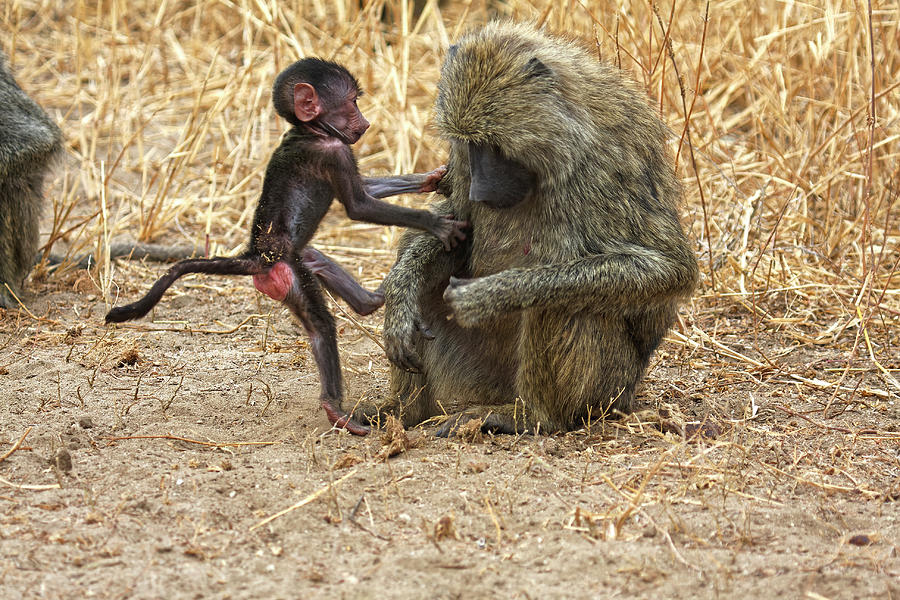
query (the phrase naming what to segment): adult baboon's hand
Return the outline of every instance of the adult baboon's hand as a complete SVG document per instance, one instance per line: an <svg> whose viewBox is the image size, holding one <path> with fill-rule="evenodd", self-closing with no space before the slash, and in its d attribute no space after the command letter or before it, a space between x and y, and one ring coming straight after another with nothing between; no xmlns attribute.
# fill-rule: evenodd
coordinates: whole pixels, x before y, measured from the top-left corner
<svg viewBox="0 0 900 600"><path fill-rule="evenodd" d="M451 277L443 295L443 299L452 310L454 320L463 327L472 327L501 316L507 312L501 291L498 287L493 285L491 276L478 278L466 279Z"/></svg>
<svg viewBox="0 0 900 600"><path fill-rule="evenodd" d="M402 306L395 305L385 313L385 322L383 336L387 358L395 365L409 371L421 372L423 367L421 360L416 350L416 343L418 336L422 336L429 340L434 339L434 336L424 321L418 308L414 304Z"/></svg>

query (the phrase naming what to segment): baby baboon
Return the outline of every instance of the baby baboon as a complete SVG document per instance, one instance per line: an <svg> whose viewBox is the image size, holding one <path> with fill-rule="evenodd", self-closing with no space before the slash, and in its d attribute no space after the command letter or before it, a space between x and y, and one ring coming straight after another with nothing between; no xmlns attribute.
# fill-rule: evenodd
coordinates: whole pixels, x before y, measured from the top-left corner
<svg viewBox="0 0 900 600"><path fill-rule="evenodd" d="M139 301L109 310L105 322L121 322L145 316L178 278L189 273L252 275L256 288L287 306L302 324L309 336L322 383L320 402L332 424L363 436L370 430L353 422L341 407L343 392L335 324L322 295L320 284L345 299L357 313L367 314L382 306L382 293L365 290L345 271L320 252L307 245L336 197L352 218L373 223L414 227L431 233L447 251L464 239L466 223L423 210L411 209L382 201L378 198L413 191L432 192L445 173L443 166L429 173L381 178L361 178L351 147L370 126L356 104L361 92L358 82L348 70L339 64L315 58L305 58L289 66L277 77L272 91L275 110L293 126L268 162L247 250L239 256L181 260L170 268Z"/></svg>
<svg viewBox="0 0 900 600"><path fill-rule="evenodd" d="M681 191L665 146L665 128L636 86L576 44L520 24L493 23L467 35L450 49L443 65L436 104L436 121L442 137L450 143L449 171L438 188L448 197L435 208L437 214L453 214L472 223L467 240L448 254L433 236L411 231L403 235L397 261L383 285L386 302L384 337L391 367L391 395L384 409L401 414L407 427L444 412L452 416L439 433L446 434L464 419L481 418L485 429L502 432L571 430L589 418L632 409L635 391L651 355L674 320L678 302L690 295L699 277L696 261L675 211Z"/></svg>
<svg viewBox="0 0 900 600"><path fill-rule="evenodd" d="M61 153L61 133L58 127L38 105L25 94L15 81L6 65L5 56L0 52L0 307L11 308L18 305L6 286L16 295L20 295L21 287L34 262L38 246L39 231L38 226L43 204L42 189L45 175L54 158Z"/></svg>

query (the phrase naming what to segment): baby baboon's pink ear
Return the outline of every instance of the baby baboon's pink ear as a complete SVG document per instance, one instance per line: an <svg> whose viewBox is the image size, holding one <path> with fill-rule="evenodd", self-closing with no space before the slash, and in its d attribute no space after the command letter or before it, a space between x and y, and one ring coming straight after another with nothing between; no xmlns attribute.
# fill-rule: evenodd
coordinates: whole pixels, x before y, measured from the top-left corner
<svg viewBox="0 0 900 600"><path fill-rule="evenodd" d="M294 115L302 122L308 122L313 120L321 114L322 110L316 90L311 84L305 83L296 83L293 91L294 107Z"/></svg>

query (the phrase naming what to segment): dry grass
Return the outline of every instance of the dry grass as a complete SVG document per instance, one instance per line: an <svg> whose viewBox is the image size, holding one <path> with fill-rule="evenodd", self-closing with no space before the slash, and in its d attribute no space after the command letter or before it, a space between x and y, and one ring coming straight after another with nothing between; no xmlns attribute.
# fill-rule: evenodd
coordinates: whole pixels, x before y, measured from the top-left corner
<svg viewBox="0 0 900 600"><path fill-rule="evenodd" d="M403 3L389 3L395 22L378 20L383 2L358 3L213 1L190 5L174 2L36 2L13 0L0 13L6 34L2 43L21 82L65 128L68 157L49 194L53 204L45 251L95 249L101 258L94 282L109 303L126 276L102 256L110 238L122 236L148 241L186 241L215 253L233 252L243 244L267 159L284 127L271 108L269 85L278 71L299 56L317 54L347 63L368 90L362 106L374 125L357 149L364 172L398 173L431 168L442 161L444 149L428 124L442 50L459 32L496 14L538 21L552 30L570 32L596 48L599 59L615 62L641 81L673 131L672 144L687 188L683 219L694 235L705 272L702 287L674 341L752 372L777 371L806 384L835 391L857 389L865 373L874 376L862 386L881 398L898 393L897 328L900 306L898 203L900 140L900 14L892 3L827 2L824 7L790 2L729 2L618 3L588 2L430 3L415 17ZM316 242L357 265L367 285L379 280L388 266L396 231L336 218L326 221ZM822 346L840 350L846 363L827 380L803 378L758 339L773 332L801 347ZM728 327L714 315L747 315L742 353L721 340Z"/></svg>
<svg viewBox="0 0 900 600"><path fill-rule="evenodd" d="M640 538L644 527L661 535L674 560L699 573L711 569L683 551L719 541L728 548L765 542L734 505L780 509L799 488L821 493L822 520L829 521L828 498L895 500L900 496L896 426L900 365L900 11L895 2L725 0L706 2L589 1L429 2L416 17L399 2L387 0L394 20L378 19L382 3L265 0L52 2L9 0L0 7L1 43L21 84L63 125L68 156L48 192L53 207L46 228L48 251L104 251L110 239L122 236L157 242L187 242L220 254L235 251L244 241L269 155L285 127L271 108L270 85L279 70L300 56L318 55L344 62L367 90L360 104L373 126L355 149L364 173L427 171L442 162L446 150L428 123L443 51L459 32L496 14L540 22L552 31L572 33L640 81L672 130L671 143L685 187L683 222L692 232L703 272L703 284L653 365L645 394L657 402L652 416L601 424L558 439L492 439L457 450L456 476L479 477L494 465L477 459L495 445L515 455L514 471L495 474L475 513L426 515L425 533L435 546L479 530L482 542L500 551L516 544L510 533L525 474L541 471L559 493L555 523L589 540ZM355 268L364 285L375 286L390 266L397 230L349 222L339 210L322 224L315 243ZM435 466L452 472L452 461L429 445L433 467L412 462L405 476L379 460L378 447L361 450L367 459L335 484L362 468L402 500L400 482L431 477ZM107 302L115 302L121 285L133 297L148 280L146 268L101 260L91 287ZM712 511L716 517L703 532L678 521L689 507ZM124 345L101 337L88 352L97 369ZM382 356L344 354L345 370L363 373ZM171 329L230 335L242 327L187 325ZM290 510L337 492L321 482ZM253 320L266 349L269 327L262 313ZM369 492L375 514L388 492ZM597 492L590 503L575 499L586 487ZM23 347L45 341L30 333L21 340ZM50 274L49 284L68 284L67 275ZM562 464L552 457L575 454L579 458ZM362 493L351 478L339 487ZM161 330L148 324L132 326L143 332ZM371 510L365 531L376 530Z"/></svg>
<svg viewBox="0 0 900 600"><path fill-rule="evenodd" d="M429 4L414 18L400 2L392 6L396 22L390 25L375 18L382 3L270 2L143 2L59 3L16 0L3 5L4 42L21 83L64 125L69 159L51 191L53 206L47 249L103 249L109 237L125 236L152 241L186 241L219 253L234 251L244 240L267 159L285 125L272 112L269 88L276 72L301 55L321 55L347 63L368 90L362 105L374 126L356 149L365 172L397 173L434 167L445 151L428 124L441 54L458 32L497 13L542 22L551 30L571 32L595 47L599 58L617 63L643 83L673 131L673 145L686 185L685 222L693 231L706 273L698 306L738 306L754 315L754 333L770 328L794 334L801 343L832 344L847 330L855 334L846 352L889 363L895 341L890 332L900 313L896 273L900 241L897 225L900 52L896 44L900 23L895 4L830 2L823 8L792 2L714 2L706 22L703 2L675 2L652 7L640 2L594 3L513 2L488 10L488 2ZM364 275L369 282L380 279L396 232L334 218L320 232L319 243L351 256L366 257ZM102 260L98 283L105 297L112 301L119 278Z"/></svg>

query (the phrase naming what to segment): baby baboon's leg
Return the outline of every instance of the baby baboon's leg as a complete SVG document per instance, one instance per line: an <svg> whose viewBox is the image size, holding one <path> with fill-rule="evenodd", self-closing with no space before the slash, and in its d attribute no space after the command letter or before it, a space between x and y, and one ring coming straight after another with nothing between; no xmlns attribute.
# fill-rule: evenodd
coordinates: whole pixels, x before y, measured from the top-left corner
<svg viewBox="0 0 900 600"><path fill-rule="evenodd" d="M302 252L303 265L318 277L323 286L332 294L341 298L348 303L357 314L364 315L370 314L382 306L384 302L384 297L380 290L371 292L360 285L355 278L334 261L313 247L307 246Z"/></svg>
<svg viewBox="0 0 900 600"><path fill-rule="evenodd" d="M354 422L342 409L343 392L342 380L334 319L328 310L320 289L313 275L296 260L289 263L294 272L294 282L283 302L301 322L309 337L311 350L316 361L321 383L320 402L332 424L357 435L365 435L369 433L369 429Z"/></svg>

